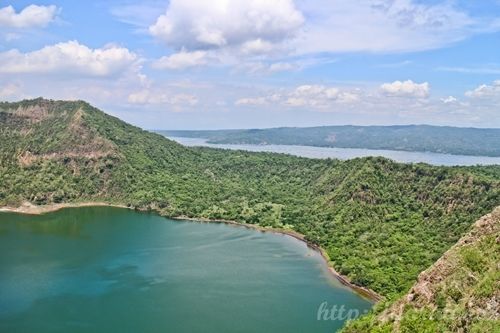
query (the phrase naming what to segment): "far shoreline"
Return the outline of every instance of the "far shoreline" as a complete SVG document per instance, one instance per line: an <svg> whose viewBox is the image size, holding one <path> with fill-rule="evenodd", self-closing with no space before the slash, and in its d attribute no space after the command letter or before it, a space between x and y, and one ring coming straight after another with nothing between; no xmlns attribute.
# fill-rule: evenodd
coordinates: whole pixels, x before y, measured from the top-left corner
<svg viewBox="0 0 500 333"><path fill-rule="evenodd" d="M357 285L351 282L348 277L341 274L335 270L326 251L319 246L305 239L305 235L292 230L274 228L239 222L232 220L216 219L196 218L185 216L177 216L173 217L163 215L156 210L139 209L135 207L96 201L97 202L65 203L57 203L46 205L36 205L26 202L17 207L12 207L8 206L0 207L0 212L6 212L30 215L39 215L57 211L66 208L91 207L107 207L124 208L144 212L151 211L163 217L179 221L186 221L204 223L222 223L227 225L247 228L262 232L269 232L288 236L296 239L306 244L306 246L319 253L328 269L329 273L341 283L346 286L359 295L375 303L381 301L384 297L371 289Z"/></svg>
<svg viewBox="0 0 500 333"><path fill-rule="evenodd" d="M458 167L500 165L500 156L478 155L469 155L445 153L426 151L386 149L358 148L304 145L278 144L260 144L238 143L209 143L208 139L200 138L169 136L159 133L168 139L172 140L186 147L206 147L216 149L243 150L250 152L262 152L284 154L313 159L329 159L350 160L356 158L377 157L381 157L389 159L397 163L409 164L418 163L423 163L435 166Z"/></svg>

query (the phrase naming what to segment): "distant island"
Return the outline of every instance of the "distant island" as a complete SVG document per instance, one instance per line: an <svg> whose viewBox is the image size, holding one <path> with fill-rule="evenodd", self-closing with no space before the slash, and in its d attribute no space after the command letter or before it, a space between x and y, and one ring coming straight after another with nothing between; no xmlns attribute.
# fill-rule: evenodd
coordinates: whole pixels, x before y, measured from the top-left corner
<svg viewBox="0 0 500 333"><path fill-rule="evenodd" d="M342 148L359 148L442 153L447 154L500 157L500 129L492 128L468 128L441 126L419 125L373 126L327 126L302 128L294 127L287 127L264 129L218 130L202 130L198 131L182 130L158 130L157 132L166 136L176 137L199 138L207 139L208 143L221 144L250 144L265 145L269 144L286 145L295 145Z"/></svg>

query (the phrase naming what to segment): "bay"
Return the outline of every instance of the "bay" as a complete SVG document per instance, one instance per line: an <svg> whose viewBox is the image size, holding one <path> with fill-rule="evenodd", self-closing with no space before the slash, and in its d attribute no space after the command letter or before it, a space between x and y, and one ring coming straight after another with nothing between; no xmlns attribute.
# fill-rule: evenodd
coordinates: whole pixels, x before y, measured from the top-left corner
<svg viewBox="0 0 500 333"><path fill-rule="evenodd" d="M288 236L221 224L169 220L158 215L111 207L82 207L63 209L59 211L37 216L0 212L0 332L276 332L333 332L343 325L349 310L351 316L368 310L373 304L341 284L330 275L321 256L301 242ZM325 311L335 306L340 311L331 319Z"/></svg>

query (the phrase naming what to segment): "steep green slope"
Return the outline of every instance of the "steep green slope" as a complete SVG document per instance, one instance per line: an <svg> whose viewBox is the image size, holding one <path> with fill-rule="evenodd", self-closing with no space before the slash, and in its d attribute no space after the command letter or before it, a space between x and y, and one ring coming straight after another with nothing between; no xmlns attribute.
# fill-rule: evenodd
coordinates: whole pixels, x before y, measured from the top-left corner
<svg viewBox="0 0 500 333"><path fill-rule="evenodd" d="M496 210L477 221L470 232L463 237L434 264L419 275L418 280L406 295L387 306L380 306L374 313L349 324L343 331L347 333L382 332L482 332L500 332L500 206Z"/></svg>
<svg viewBox="0 0 500 333"><path fill-rule="evenodd" d="M326 147L355 148L380 149L411 151L425 151L441 153L486 156L500 156L500 129L491 129L444 127L423 125L409 125L405 126L328 126L304 128L283 128L235 130L195 131L157 131L160 133L169 136L205 138L211 143L240 144L271 144L300 145Z"/></svg>
<svg viewBox="0 0 500 333"><path fill-rule="evenodd" d="M67 102L38 99L16 103L0 103L0 205L16 206L25 201L40 204L62 202L103 201L128 205L143 209L153 209L164 215L224 219L294 230L304 234L308 240L325 248L336 268L355 282L390 297L407 291L420 271L432 264L447 248L456 242L476 219L500 203L500 167L452 168L399 164L383 158L368 158L346 161L309 159L277 154L222 150L205 148L186 148L161 136L127 124L96 109L84 102Z"/></svg>

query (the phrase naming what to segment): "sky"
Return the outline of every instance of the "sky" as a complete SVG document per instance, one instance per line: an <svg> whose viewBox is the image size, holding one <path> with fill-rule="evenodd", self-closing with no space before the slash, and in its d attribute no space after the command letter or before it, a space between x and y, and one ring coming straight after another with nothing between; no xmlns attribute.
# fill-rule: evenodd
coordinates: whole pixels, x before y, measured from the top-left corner
<svg viewBox="0 0 500 333"><path fill-rule="evenodd" d="M424 124L469 127L500 127L500 0L465 1L460 0L210 0L131 1L127 0L0 1L0 100L9 101L40 97L70 100L85 100L108 113L145 129L195 129L262 128L287 126Z"/></svg>

